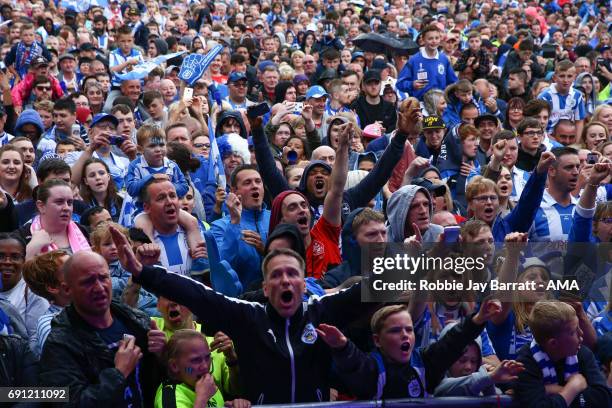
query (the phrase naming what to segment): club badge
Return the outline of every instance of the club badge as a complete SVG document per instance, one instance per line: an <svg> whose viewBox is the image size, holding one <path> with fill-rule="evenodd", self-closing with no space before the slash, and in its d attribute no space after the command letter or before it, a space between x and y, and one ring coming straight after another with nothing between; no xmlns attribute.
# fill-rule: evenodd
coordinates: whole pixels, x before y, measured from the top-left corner
<svg viewBox="0 0 612 408"><path fill-rule="evenodd" d="M311 323L308 323L305 327L303 333L301 337L302 342L306 344L314 344L317 339L317 333L314 327Z"/></svg>

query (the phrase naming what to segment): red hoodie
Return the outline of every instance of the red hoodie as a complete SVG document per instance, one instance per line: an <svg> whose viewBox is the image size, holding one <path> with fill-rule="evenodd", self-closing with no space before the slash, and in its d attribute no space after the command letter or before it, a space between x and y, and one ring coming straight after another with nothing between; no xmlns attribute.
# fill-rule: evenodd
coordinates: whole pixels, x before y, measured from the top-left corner
<svg viewBox="0 0 612 408"><path fill-rule="evenodd" d="M22 107L25 100L26 104L30 97L34 84L35 77L33 73L29 72L11 91L11 94L13 102L13 106L18 107ZM61 98L64 94L59 82L53 75L47 75L48 79L50 80L52 91L52 99L55 100Z"/></svg>

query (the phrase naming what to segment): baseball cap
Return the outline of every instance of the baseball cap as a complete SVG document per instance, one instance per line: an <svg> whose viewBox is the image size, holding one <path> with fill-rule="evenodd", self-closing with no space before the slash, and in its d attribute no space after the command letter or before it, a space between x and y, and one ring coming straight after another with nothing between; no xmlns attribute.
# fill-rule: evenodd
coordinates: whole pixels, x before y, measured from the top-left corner
<svg viewBox="0 0 612 408"><path fill-rule="evenodd" d="M363 130L362 134L364 138L374 139L378 138L382 136L382 130L379 124L371 124L366 126Z"/></svg>
<svg viewBox="0 0 612 408"><path fill-rule="evenodd" d="M48 66L48 61L42 56L38 56L40 57L36 57L31 63L31 66L34 67L42 66L44 65Z"/></svg>
<svg viewBox="0 0 612 408"><path fill-rule="evenodd" d="M382 59L381 58L377 58L372 62L371 69L377 70L381 70L384 69L388 67L387 63Z"/></svg>
<svg viewBox="0 0 612 408"><path fill-rule="evenodd" d="M353 62L356 60L354 59L360 58L360 57L365 59L364 54L364 53L360 51L355 51L357 52L353 52L352 55L351 62Z"/></svg>
<svg viewBox="0 0 612 408"><path fill-rule="evenodd" d="M479 127L479 126L483 121L488 120L495 122L497 124L499 124L499 119L494 115L490 113L486 113L477 117L474 122L475 127Z"/></svg>
<svg viewBox="0 0 612 408"><path fill-rule="evenodd" d="M103 121L110 121L116 126L114 127L118 126L119 122L117 118L113 115L105 113L99 113L94 116L92 122L90 126L92 128Z"/></svg>
<svg viewBox="0 0 612 408"><path fill-rule="evenodd" d="M276 66L276 65L273 61L269 60L264 60L258 64L257 68L259 72L263 72L268 66Z"/></svg>
<svg viewBox="0 0 612 408"><path fill-rule="evenodd" d="M611 46L609 45L604 45L600 47L599 46L598 50L601 54L602 53L611 49Z"/></svg>
<svg viewBox="0 0 612 408"><path fill-rule="evenodd" d="M246 82L247 78L246 76L243 72L239 72L236 71L232 72L231 72L228 78L228 83L235 82L242 80L245 80Z"/></svg>
<svg viewBox="0 0 612 408"><path fill-rule="evenodd" d="M443 196L446 192L446 185L440 184L434 184L429 180L423 177L419 177L412 180L411 184L419 186L425 188L429 191L432 196L437 197Z"/></svg>
<svg viewBox="0 0 612 408"><path fill-rule="evenodd" d="M87 51L96 50L96 48L92 43L88 42L81 44L80 48L79 46L79 51Z"/></svg>
<svg viewBox="0 0 612 408"><path fill-rule="evenodd" d="M69 53L65 53L59 57L59 62L63 61L65 59L71 59L76 61L76 57L73 54Z"/></svg>
<svg viewBox="0 0 612 408"><path fill-rule="evenodd" d="M140 11L135 7L130 7L128 10L127 14L130 15L140 15Z"/></svg>
<svg viewBox="0 0 612 408"><path fill-rule="evenodd" d="M424 118L423 123L423 130L432 129L443 129L447 128L444 122L440 117L436 115L431 115L433 116L428 116Z"/></svg>
<svg viewBox="0 0 612 408"><path fill-rule="evenodd" d="M258 20L254 22L253 27L254 28L259 26L264 27L265 27L265 26L262 20Z"/></svg>
<svg viewBox="0 0 612 408"><path fill-rule="evenodd" d="M306 99L316 98L320 98L324 96L327 98L328 94L323 87L316 85L309 88L306 94Z"/></svg>
<svg viewBox="0 0 612 408"><path fill-rule="evenodd" d="M365 73L363 78L363 82L366 83L370 81L381 81L381 78L380 71L375 69L370 69Z"/></svg>

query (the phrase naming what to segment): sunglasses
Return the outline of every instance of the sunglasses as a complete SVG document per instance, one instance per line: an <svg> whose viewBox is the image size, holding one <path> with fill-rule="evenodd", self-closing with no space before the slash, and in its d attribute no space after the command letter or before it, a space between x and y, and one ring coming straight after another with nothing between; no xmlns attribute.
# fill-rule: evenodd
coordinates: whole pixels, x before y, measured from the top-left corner
<svg viewBox="0 0 612 408"><path fill-rule="evenodd" d="M51 86L36 86L36 89L40 91L49 91L51 90Z"/></svg>

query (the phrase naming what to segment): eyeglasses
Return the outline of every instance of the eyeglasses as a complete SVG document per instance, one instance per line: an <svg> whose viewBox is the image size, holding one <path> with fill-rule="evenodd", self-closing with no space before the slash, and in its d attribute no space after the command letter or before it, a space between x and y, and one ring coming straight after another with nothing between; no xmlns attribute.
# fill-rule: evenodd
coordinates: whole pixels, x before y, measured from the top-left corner
<svg viewBox="0 0 612 408"><path fill-rule="evenodd" d="M112 123L108 122L104 123L103 121L102 123L96 124L96 126L95 127L100 129L102 130L106 130L115 131L116 129L116 128Z"/></svg>
<svg viewBox="0 0 612 408"><path fill-rule="evenodd" d="M36 88L37 90L42 91L49 91L51 90L51 86L43 86L37 85Z"/></svg>
<svg viewBox="0 0 612 408"><path fill-rule="evenodd" d="M511 107L509 108L511 112L523 112L523 108L519 107Z"/></svg>
<svg viewBox="0 0 612 408"><path fill-rule="evenodd" d="M197 143L192 146L197 149L202 149L206 150L210 149L210 144L202 143Z"/></svg>
<svg viewBox="0 0 612 408"><path fill-rule="evenodd" d="M538 136L538 137L543 135L543 131L527 131L523 133L522 136L532 137L534 136Z"/></svg>
<svg viewBox="0 0 612 408"><path fill-rule="evenodd" d="M314 61L305 61L302 63L307 64L313 64L316 62Z"/></svg>
<svg viewBox="0 0 612 408"><path fill-rule="evenodd" d="M497 202L498 200L498 196L496 195L488 195L484 196L478 196L473 198L474 201L481 203L485 203L489 201L493 202Z"/></svg>
<svg viewBox="0 0 612 408"><path fill-rule="evenodd" d="M239 88L245 88L247 87L247 83L243 81L238 81L240 82L235 82L229 83L233 86Z"/></svg>
<svg viewBox="0 0 612 408"><path fill-rule="evenodd" d="M612 218L608 217L607 218L603 218L598 221L605 224L612 224Z"/></svg>

